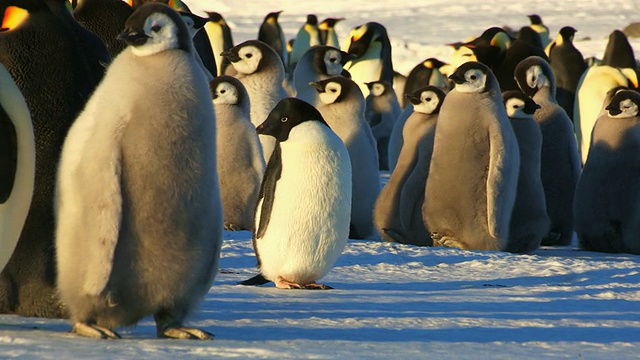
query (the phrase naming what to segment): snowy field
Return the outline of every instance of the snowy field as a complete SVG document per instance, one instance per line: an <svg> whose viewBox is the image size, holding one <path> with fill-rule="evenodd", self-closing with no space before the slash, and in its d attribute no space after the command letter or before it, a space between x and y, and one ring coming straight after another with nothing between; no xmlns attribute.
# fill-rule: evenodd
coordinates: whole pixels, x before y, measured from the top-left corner
<svg viewBox="0 0 640 360"><path fill-rule="evenodd" d="M150 317L131 329L117 329L124 339L116 341L99 341L70 335L68 321L0 315L0 358L41 359L70 359L258 358L367 359L492 359L553 358L582 359L637 359L640 355L640 256L579 251L575 246L539 249L534 255L516 255L507 253L407 246L369 241L351 241L333 269L322 281L336 289L327 291L276 290L273 286L245 287L234 285L256 273L250 232L225 232L220 274L190 323L216 334L213 341L160 340L155 337L155 325ZM515 29L528 24L527 14L538 13L551 29L552 38L566 24L578 29L576 45L586 56L602 57L608 33L640 19L640 1L626 0L592 1L536 1L520 2L497 0L482 4L474 0L450 1L413 1L402 6L395 1L352 0L296 1L242 1L192 0L187 3L220 12L231 25L235 43L255 37L266 12L282 10L281 23L291 38L310 12L323 17L345 17L336 30L344 37L350 28L371 20L385 24L392 39L396 70L405 73L428 56L446 61L451 48L442 44L463 40L493 25L507 25ZM631 42L638 53L640 40Z"/></svg>

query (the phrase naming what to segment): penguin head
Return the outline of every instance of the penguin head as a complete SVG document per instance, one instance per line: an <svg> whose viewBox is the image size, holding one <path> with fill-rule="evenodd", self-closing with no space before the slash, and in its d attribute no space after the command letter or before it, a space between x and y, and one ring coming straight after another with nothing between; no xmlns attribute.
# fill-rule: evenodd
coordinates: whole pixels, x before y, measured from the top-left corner
<svg viewBox="0 0 640 360"><path fill-rule="evenodd" d="M186 26L180 15L174 10L165 4L149 2L144 4L132 13L125 23L125 30L117 37L124 41L132 48L132 52L138 56L150 56L167 50L180 49L188 52L192 52L192 41Z"/></svg>
<svg viewBox="0 0 640 360"><path fill-rule="evenodd" d="M522 91L528 96L533 97L537 92L539 90L545 87L549 88L553 96L555 96L555 78L548 62L542 58L537 56L531 56L519 62L514 72L515 79Z"/></svg>
<svg viewBox="0 0 640 360"><path fill-rule="evenodd" d="M512 119L533 119L533 113L541 107L533 101L533 100L521 91L515 90L510 90L502 93L503 97L503 101L508 117Z"/></svg>
<svg viewBox="0 0 640 360"><path fill-rule="evenodd" d="M570 26L565 26L559 31L558 36L555 41L556 46L566 42L567 43L572 43L574 38L575 34L577 31L576 29Z"/></svg>
<svg viewBox="0 0 640 360"><path fill-rule="evenodd" d="M318 93L321 102L326 105L342 102L352 96L359 98L360 102L364 102L364 98L357 84L353 80L340 76L335 76L330 78L316 82L310 82L309 85L313 86Z"/></svg>
<svg viewBox="0 0 640 360"><path fill-rule="evenodd" d="M329 46L317 46L310 49L309 52L313 49L319 49L316 56L322 55L321 60L314 60L314 63L318 63L322 64L321 69L320 69L322 73L333 76L341 74L344 66L348 61L352 59L352 56L349 54L336 48Z"/></svg>
<svg viewBox="0 0 640 360"><path fill-rule="evenodd" d="M334 28L337 23L338 22L344 20L344 18L325 18L317 27L321 30L326 31L332 28Z"/></svg>
<svg viewBox="0 0 640 360"><path fill-rule="evenodd" d="M375 81L371 82L365 83L370 92L371 95L377 97L381 96L387 93L391 90L391 86L388 82L384 81Z"/></svg>
<svg viewBox="0 0 640 360"><path fill-rule="evenodd" d="M609 104L605 109L608 111L610 117L615 118L625 118L638 117L639 113L640 99L640 93L633 90L621 90L614 95Z"/></svg>
<svg viewBox="0 0 640 360"><path fill-rule="evenodd" d="M373 42L379 42L388 41L385 27L377 22L369 22L352 29L350 36L350 44L347 52L353 55L357 58L362 57L367 51Z"/></svg>
<svg viewBox="0 0 640 360"><path fill-rule="evenodd" d="M283 142L287 140L293 128L298 125L307 121L318 121L329 127L318 110L310 104L300 99L290 97L281 100L270 113L265 121L256 128L256 133L262 135L269 135L275 137L278 141Z"/></svg>
<svg viewBox="0 0 640 360"><path fill-rule="evenodd" d="M535 14L527 15L528 19L529 18L531 25L541 25L542 23L541 17L539 15Z"/></svg>
<svg viewBox="0 0 640 360"><path fill-rule="evenodd" d="M225 21L221 14L217 12L206 12L206 13L208 17L208 21L221 25L225 24Z"/></svg>
<svg viewBox="0 0 640 360"><path fill-rule="evenodd" d="M180 11L179 12L189 32L192 39L200 29L204 27L209 20L208 18L203 18L188 12Z"/></svg>
<svg viewBox="0 0 640 360"><path fill-rule="evenodd" d="M273 12L268 13L265 17L263 21L263 23L271 23L269 24L277 23L279 15L282 13L282 9L281 11Z"/></svg>
<svg viewBox="0 0 640 360"><path fill-rule="evenodd" d="M407 95L406 96L413 106L414 112L418 112L426 114L435 114L439 113L442 103L446 95L440 88L430 85L428 86L422 87Z"/></svg>
<svg viewBox="0 0 640 360"><path fill-rule="evenodd" d="M497 27L490 27L483 32L480 36L473 40L467 43L466 45L473 48L477 47L488 46L493 46L498 48L504 51L509 47L514 39L504 29Z"/></svg>
<svg viewBox="0 0 640 360"><path fill-rule="evenodd" d="M213 102L215 105L222 104L243 106L244 103L249 101L246 90L241 82L234 77L226 75L220 75L209 82Z"/></svg>
<svg viewBox="0 0 640 360"><path fill-rule="evenodd" d="M249 40L235 46L228 50L221 53L222 56L228 59L239 73L247 75L261 71L267 64L270 58L274 63L279 62L281 67L283 67L282 63L278 55L270 46L259 40Z"/></svg>
<svg viewBox="0 0 640 360"><path fill-rule="evenodd" d="M458 67L455 72L448 77L456 84L454 90L463 93L482 93L488 91L491 80L496 82L495 77L489 68L485 65L479 62L467 62Z"/></svg>

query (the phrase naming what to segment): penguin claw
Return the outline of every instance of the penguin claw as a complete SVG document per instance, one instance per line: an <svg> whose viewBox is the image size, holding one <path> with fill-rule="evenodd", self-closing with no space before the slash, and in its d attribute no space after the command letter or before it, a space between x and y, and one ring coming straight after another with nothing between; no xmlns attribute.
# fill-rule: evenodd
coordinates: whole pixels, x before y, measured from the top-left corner
<svg viewBox="0 0 640 360"><path fill-rule="evenodd" d="M241 229L237 226L235 224L229 223L224 223L224 229L228 231L240 231Z"/></svg>
<svg viewBox="0 0 640 360"><path fill-rule="evenodd" d="M466 249L466 248L465 244L461 242L457 239L452 237L446 236L444 236L437 240L438 243L444 247Z"/></svg>
<svg viewBox="0 0 640 360"><path fill-rule="evenodd" d="M206 331L199 329L195 328L183 327L167 327L163 331L158 337L167 338L181 339L204 340L209 340L213 339L214 335Z"/></svg>
<svg viewBox="0 0 640 360"><path fill-rule="evenodd" d="M78 322L73 325L71 332L81 336L92 338L101 339L121 339L120 335L113 331L107 328L93 324L86 323L82 322Z"/></svg>

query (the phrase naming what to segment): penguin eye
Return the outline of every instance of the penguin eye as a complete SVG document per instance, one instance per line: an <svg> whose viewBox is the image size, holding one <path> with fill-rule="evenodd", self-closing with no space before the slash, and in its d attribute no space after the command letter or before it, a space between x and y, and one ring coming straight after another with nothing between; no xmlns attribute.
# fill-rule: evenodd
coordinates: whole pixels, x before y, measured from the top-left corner
<svg viewBox="0 0 640 360"><path fill-rule="evenodd" d="M518 105L514 105L512 106L514 109L518 109L520 107Z"/></svg>
<svg viewBox="0 0 640 360"><path fill-rule="evenodd" d="M330 62L332 63L336 63L337 62L337 58L330 58Z"/></svg>
<svg viewBox="0 0 640 360"><path fill-rule="evenodd" d="M329 90L333 93L336 93L338 91L335 89L331 89Z"/></svg>
<svg viewBox="0 0 640 360"><path fill-rule="evenodd" d="M477 76L475 75L471 75L470 78L472 80L476 80L477 78Z"/></svg>
<svg viewBox="0 0 640 360"><path fill-rule="evenodd" d="M430 102L432 99L429 97L425 99L427 102Z"/></svg>
<svg viewBox="0 0 640 360"><path fill-rule="evenodd" d="M246 53L246 58L249 59L254 55L252 53L248 53L247 55Z"/></svg>
<svg viewBox="0 0 640 360"><path fill-rule="evenodd" d="M279 120L283 123L284 123L288 121L288 117L284 116L286 117L283 117Z"/></svg>
<svg viewBox="0 0 640 360"><path fill-rule="evenodd" d="M161 30L161 26L157 25L154 25L151 29L152 31L157 33L158 32Z"/></svg>
<svg viewBox="0 0 640 360"><path fill-rule="evenodd" d="M225 91L224 89L219 92L222 94L226 93L226 89Z"/></svg>

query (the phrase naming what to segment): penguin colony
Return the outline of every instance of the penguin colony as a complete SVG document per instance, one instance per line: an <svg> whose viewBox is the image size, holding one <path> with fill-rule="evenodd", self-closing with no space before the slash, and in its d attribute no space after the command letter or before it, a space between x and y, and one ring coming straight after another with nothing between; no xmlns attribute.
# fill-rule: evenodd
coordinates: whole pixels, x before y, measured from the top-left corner
<svg viewBox="0 0 640 360"><path fill-rule="evenodd" d="M181 1L78 0L70 12L65 0L4 0L2 21L0 43L0 313L71 319L73 333L96 338L119 338L116 328L133 325L145 316L153 315L159 337L209 339L211 333L184 325L217 274L223 231L251 230L259 274L245 284L273 282L278 289L331 289L316 282L329 272L350 238L469 249L532 253L541 246L571 245L575 233L580 248L591 251L640 253L640 218L635 208L637 159L640 106L638 67L628 40L620 30L611 33L602 61L590 67L572 42L578 29L565 25L553 41L539 14L527 15L531 23L514 34L493 26L469 41L453 43L452 59L425 58L405 76L393 70L390 36L382 23L368 22L355 27L342 39L336 28L343 18L319 19L311 13L290 43L278 22L281 10L267 14L254 39L234 45L230 27L220 13L208 12L205 18L194 16ZM389 182L380 189L380 171L390 172Z"/></svg>

